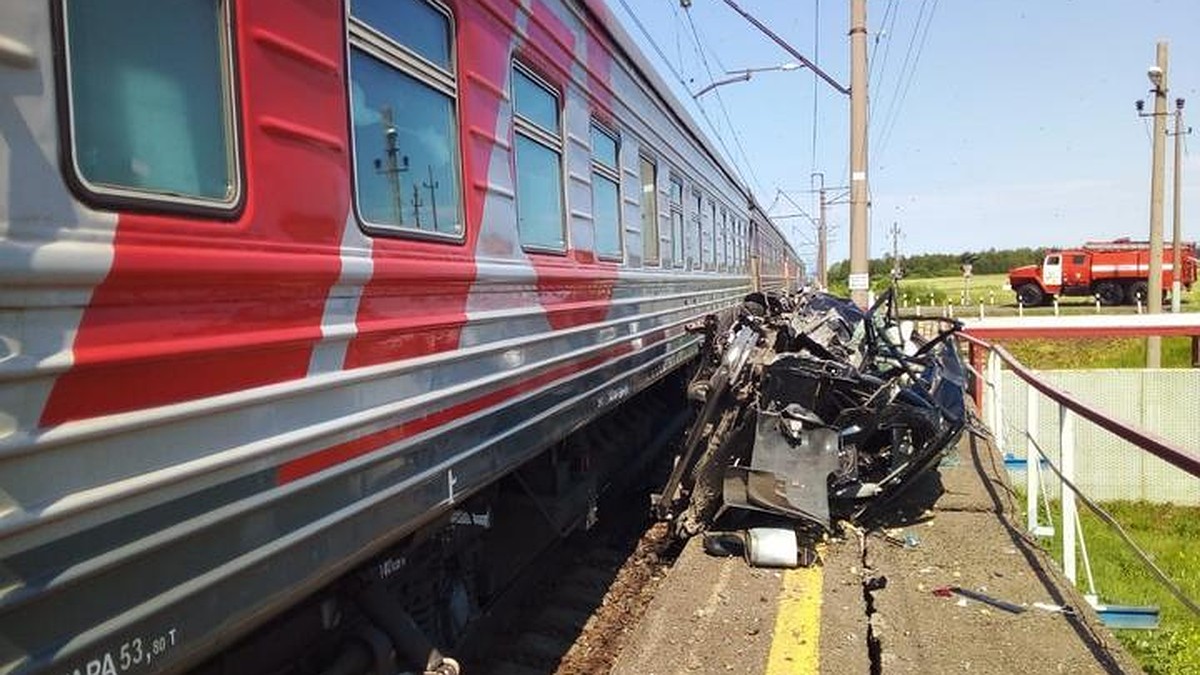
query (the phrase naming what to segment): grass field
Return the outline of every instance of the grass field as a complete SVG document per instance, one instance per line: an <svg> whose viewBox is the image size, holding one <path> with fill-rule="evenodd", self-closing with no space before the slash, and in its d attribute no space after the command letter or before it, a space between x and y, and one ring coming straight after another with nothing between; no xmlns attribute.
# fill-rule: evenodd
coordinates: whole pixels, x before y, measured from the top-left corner
<svg viewBox="0 0 1200 675"><path fill-rule="evenodd" d="M1146 340L1142 338L1075 338L1071 339L1043 340L1034 339L997 341L1024 365L1038 370L1061 369L1141 368L1146 364ZM1191 337L1163 337L1161 363L1164 368L1191 368Z"/></svg>
<svg viewBox="0 0 1200 675"><path fill-rule="evenodd" d="M1161 624L1158 630L1122 630L1113 632L1149 675L1200 675L1200 619L1165 589L1111 528L1080 504L1080 518L1101 603L1111 604L1160 607ZM1191 599L1200 598L1200 528L1200 508L1138 502L1113 502L1102 505L1183 591ZM1056 503L1052 503L1056 527L1062 527ZM1079 569L1081 588L1085 588L1084 568L1081 562ZM1052 552L1061 563L1061 549Z"/></svg>
<svg viewBox="0 0 1200 675"><path fill-rule="evenodd" d="M969 311L964 306L964 297L972 317L977 314L979 304L984 304L985 315L1012 315L1018 312L1015 293L1007 287L1007 275L1003 274L974 275L968 284L961 276L920 279L904 279L899 282L899 295L902 305L906 303L910 310L919 305L925 308L935 307L942 308L948 303L955 305L960 312ZM1059 301L1059 312L1066 314L1093 313L1097 311L1094 299L1087 297L1066 297ZM1185 291L1181 299L1181 306L1184 312L1200 311L1200 285L1196 285L1191 292ZM1137 311L1136 307L1128 306L1101 307L1100 312L1108 314L1133 313ZM1023 308L1024 312L1030 314L1053 314L1053 306Z"/></svg>

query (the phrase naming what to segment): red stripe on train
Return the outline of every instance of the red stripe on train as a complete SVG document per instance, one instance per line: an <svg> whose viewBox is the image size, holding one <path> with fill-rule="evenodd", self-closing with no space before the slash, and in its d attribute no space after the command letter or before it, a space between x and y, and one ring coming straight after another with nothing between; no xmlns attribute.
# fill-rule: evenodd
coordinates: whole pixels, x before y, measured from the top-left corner
<svg viewBox="0 0 1200 675"><path fill-rule="evenodd" d="M341 17L337 6L306 4L301 9L276 3L236 3L240 83L254 83L239 90L245 173L245 207L239 222L208 221L180 216L120 214L113 242L113 259L108 275L94 290L73 343L73 366L56 380L41 417L42 426L177 402L305 377L313 347L320 338L325 299L340 270L338 246L350 204L344 79L322 65L343 63L343 32L328 28ZM306 130L324 143L310 143L275 131L279 125ZM271 47L280 41L306 46L297 57ZM279 40L253 39L265 30Z"/></svg>

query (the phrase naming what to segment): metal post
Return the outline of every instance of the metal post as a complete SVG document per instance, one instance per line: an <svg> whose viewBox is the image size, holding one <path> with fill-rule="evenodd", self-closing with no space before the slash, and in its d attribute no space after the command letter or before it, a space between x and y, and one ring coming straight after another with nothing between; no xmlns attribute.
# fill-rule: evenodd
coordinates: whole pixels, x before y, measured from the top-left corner
<svg viewBox="0 0 1200 675"><path fill-rule="evenodd" d="M1027 506L1027 531L1033 535L1038 531L1038 518L1040 455L1037 448L1038 442L1038 391L1031 385L1027 387L1026 448L1027 473L1026 480Z"/></svg>
<svg viewBox="0 0 1200 675"><path fill-rule="evenodd" d="M986 376L985 407L989 429L992 433L994 439L997 426L998 416L996 402L996 375L998 368L998 355L993 351L989 351L987 359Z"/></svg>
<svg viewBox="0 0 1200 675"><path fill-rule="evenodd" d="M995 365L994 404L996 412L996 424L993 429L993 437L996 449L1003 454L1005 450L1005 423L1003 407L1003 378L1002 363L999 355L992 351L995 358Z"/></svg>
<svg viewBox="0 0 1200 675"><path fill-rule="evenodd" d="M1181 310L1181 276L1184 268L1181 255L1181 140L1183 132L1182 123L1182 112L1185 99L1179 98L1175 100L1174 149L1173 182L1172 277L1172 287L1171 294L1172 312L1178 314Z"/></svg>
<svg viewBox="0 0 1200 675"><path fill-rule="evenodd" d="M1073 585L1076 581L1076 527L1077 517L1074 491L1062 481L1061 486L1063 562L1064 574ZM1065 406L1059 405L1061 469L1063 478L1075 484L1074 431L1074 416Z"/></svg>
<svg viewBox="0 0 1200 675"><path fill-rule="evenodd" d="M822 289L828 289L827 269L828 265L827 258L827 226L826 213L827 209L826 192L824 185L822 176L822 186L819 191L819 214L818 237L818 278Z"/></svg>
<svg viewBox="0 0 1200 675"><path fill-rule="evenodd" d="M866 307L869 286L868 223L867 134L867 107L868 103L867 54L866 0L851 0L851 94L850 185L850 264L849 287L853 301L861 307Z"/></svg>
<svg viewBox="0 0 1200 675"><path fill-rule="evenodd" d="M1154 96L1152 166L1151 186L1149 272L1147 302L1149 315L1162 313L1163 214L1165 127L1167 89L1168 45L1167 41L1158 41L1157 46L1156 70L1150 72ZM1147 368L1159 368L1161 364L1161 335L1147 337Z"/></svg>

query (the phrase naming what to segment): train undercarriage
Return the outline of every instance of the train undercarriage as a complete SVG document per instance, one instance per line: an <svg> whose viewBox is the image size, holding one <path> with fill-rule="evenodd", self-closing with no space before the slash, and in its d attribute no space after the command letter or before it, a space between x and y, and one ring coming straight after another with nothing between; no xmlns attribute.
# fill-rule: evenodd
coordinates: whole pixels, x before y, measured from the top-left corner
<svg viewBox="0 0 1200 675"><path fill-rule="evenodd" d="M460 505L458 509L413 533L233 646L192 671L196 675L229 675L248 672L284 675L365 675L369 673L417 672L453 675L461 670L458 660L445 655L473 651L489 615L514 580L523 575L540 555L568 535L591 528L596 523L598 502L607 490L620 490L626 480L642 477L649 466L667 456L662 450L683 434L690 414L681 404L687 373L676 371L618 408L560 442Z"/></svg>

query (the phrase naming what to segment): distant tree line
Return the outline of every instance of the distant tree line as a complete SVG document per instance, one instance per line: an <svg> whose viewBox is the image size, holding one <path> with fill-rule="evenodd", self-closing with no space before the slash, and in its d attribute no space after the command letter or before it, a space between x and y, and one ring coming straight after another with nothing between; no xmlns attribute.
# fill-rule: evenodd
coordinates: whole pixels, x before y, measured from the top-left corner
<svg viewBox="0 0 1200 675"><path fill-rule="evenodd" d="M939 253L908 256L901 255L901 269L904 279L917 279L962 275L962 265L967 262L972 263L972 274L992 274L1005 273L1013 267L1031 264L1040 264L1045 254L1045 248L1024 248L999 250L993 248L979 252L964 252L957 254ZM885 258L871 259L869 263L870 277L874 280L886 279L891 273L893 264L890 255ZM849 260L843 260L831 265L828 275L831 286L843 286L848 282Z"/></svg>

